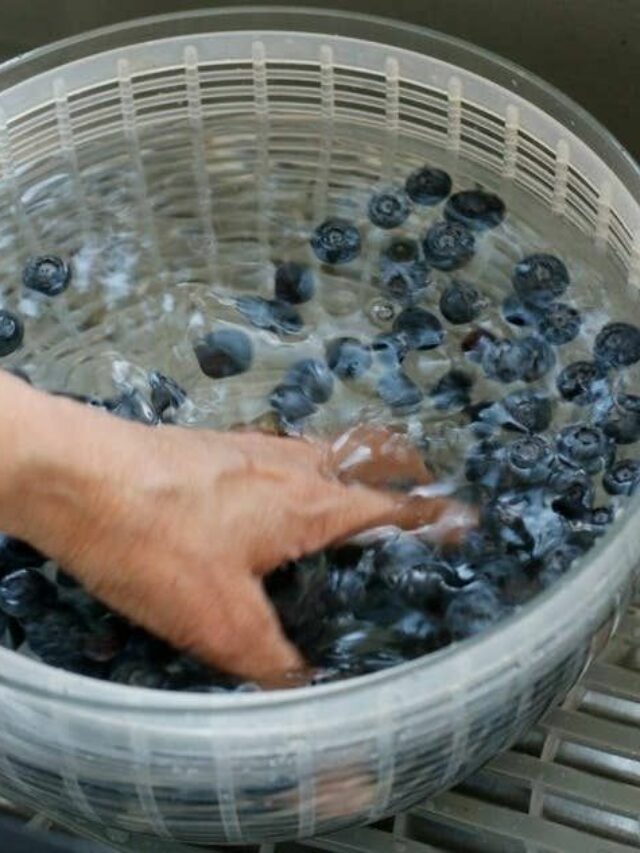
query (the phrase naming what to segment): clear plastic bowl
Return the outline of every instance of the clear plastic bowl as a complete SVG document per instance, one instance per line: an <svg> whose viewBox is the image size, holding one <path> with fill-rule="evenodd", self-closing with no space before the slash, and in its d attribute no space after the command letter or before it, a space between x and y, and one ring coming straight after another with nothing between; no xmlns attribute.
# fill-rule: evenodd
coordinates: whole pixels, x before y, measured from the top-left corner
<svg viewBox="0 0 640 853"><path fill-rule="evenodd" d="M580 108L532 76L475 48L429 31L348 15L261 8L195 13L146 20L91 33L24 56L0 68L1 240L19 261L46 240L66 248L77 244L92 212L86 182L102 165L107 137L116 163L123 157L135 177L129 188L152 249L159 249L147 148L150 137L188 141L192 174L180 191L197 220L204 267L226 250L210 219L208 133L233 126L251 142L244 149L259 189L269 182L269 124L287 114L315 124L312 168L318 209L324 206L332 168L363 131L378 151L380 171L390 170L396 145L408 138L476 168L494 185L531 194L561 226L581 231L616 266L630 306L640 273L640 172L621 146ZM337 684L267 694L185 695L112 685L57 671L0 648L0 787L6 796L127 849L171 850L178 843L244 842L308 836L390 814L450 786L516 740L575 680L615 627L637 574L639 497L586 560L549 591L481 637L391 670ZM62 180L69 189L56 211L40 206L28 190L49 180ZM260 232L260 191L255 224Z"/></svg>

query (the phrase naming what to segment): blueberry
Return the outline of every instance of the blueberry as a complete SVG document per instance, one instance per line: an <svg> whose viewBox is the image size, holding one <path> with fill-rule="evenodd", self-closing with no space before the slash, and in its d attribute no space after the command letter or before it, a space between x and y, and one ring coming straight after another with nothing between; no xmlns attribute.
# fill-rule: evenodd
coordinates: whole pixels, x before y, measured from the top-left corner
<svg viewBox="0 0 640 853"><path fill-rule="evenodd" d="M350 337L339 337L328 342L325 349L327 363L331 371L341 379L351 379L360 377L371 367L373 360L370 348L366 346L357 339Z"/></svg>
<svg viewBox="0 0 640 853"><path fill-rule="evenodd" d="M522 259L515 267L513 275L513 285L516 293L522 301L530 305L542 307L552 302L563 294L569 285L569 273L564 263L558 257L548 254L533 254Z"/></svg>
<svg viewBox="0 0 640 853"><path fill-rule="evenodd" d="M418 610L409 610L391 626L394 634L396 634L405 651L410 652L412 656L435 650L442 645L442 633L439 621L432 614L428 616Z"/></svg>
<svg viewBox="0 0 640 853"><path fill-rule="evenodd" d="M44 565L48 558L22 540L11 537L4 534L0 534L0 576L16 569L29 568L39 568Z"/></svg>
<svg viewBox="0 0 640 853"><path fill-rule="evenodd" d="M236 308L251 324L258 328L263 329L279 334L298 334L304 325L302 319L296 310L288 303L278 300L268 300L258 296L241 296L236 301Z"/></svg>
<svg viewBox="0 0 640 853"><path fill-rule="evenodd" d="M601 426L605 434L618 444L627 444L636 442L640 437L640 396L625 393L616 395L602 419Z"/></svg>
<svg viewBox="0 0 640 853"><path fill-rule="evenodd" d="M566 366L558 376L556 382L559 393L564 399L579 405L584 406L594 402L605 394L607 390L606 378L602 369L596 363L584 361L577 361Z"/></svg>
<svg viewBox="0 0 640 853"><path fill-rule="evenodd" d="M329 570L327 577L326 600L327 606L331 612L342 611L356 612L365 602L367 585L366 578L355 569L345 569L340 568Z"/></svg>
<svg viewBox="0 0 640 853"><path fill-rule="evenodd" d="M408 344L404 335L400 333L379 333L373 340L371 346L372 351L382 366L388 369L397 369L404 360L409 350Z"/></svg>
<svg viewBox="0 0 640 853"><path fill-rule="evenodd" d="M8 616L22 620L37 617L40 612L55 601L55 587L34 569L22 568L8 574L0 581L0 609Z"/></svg>
<svg viewBox="0 0 640 853"><path fill-rule="evenodd" d="M505 478L504 459L504 451L501 444L491 439L484 439L469 449L465 461L465 475L467 480L484 486L492 491L500 487Z"/></svg>
<svg viewBox="0 0 640 853"><path fill-rule="evenodd" d="M237 329L223 328L208 334L195 344L194 348L195 354L202 372L211 378L216 379L228 377L243 373L249 369L253 360L253 346L251 340L247 334Z"/></svg>
<svg viewBox="0 0 640 853"><path fill-rule="evenodd" d="M614 519L614 511L612 507L608 506L599 507L588 509L580 519L578 524L575 529L576 533L590 534L594 537L603 536Z"/></svg>
<svg viewBox="0 0 640 853"><path fill-rule="evenodd" d="M505 425L531 432L544 432L549 426L552 419L552 404L550 398L538 391L527 389L511 393L502 400L502 407L507 416Z"/></svg>
<svg viewBox="0 0 640 853"><path fill-rule="evenodd" d="M555 302L545 307L538 324L539 333L550 343L555 346L563 345L572 341L578 336L582 322L579 312L574 308L564 303Z"/></svg>
<svg viewBox="0 0 640 853"><path fill-rule="evenodd" d="M462 324L469 323L478 317L486 303L476 288L468 282L458 281L452 281L441 294L439 305L442 315L453 324Z"/></svg>
<svg viewBox="0 0 640 853"><path fill-rule="evenodd" d="M572 466L565 465L559 460L555 465L549 480L550 486L555 489L557 495L552 501L553 510L568 519L575 519L582 518L592 507L594 496L594 487L590 478L583 470L577 470Z"/></svg>
<svg viewBox="0 0 640 853"><path fill-rule="evenodd" d="M423 242L423 250L426 261L435 268L444 271L452 271L465 265L473 256L475 252L475 238L472 232L463 224L456 222L439 221L435 223L427 230Z"/></svg>
<svg viewBox="0 0 640 853"><path fill-rule="evenodd" d="M496 195L479 189L462 191L451 196L448 200L445 207L445 216L448 220L460 223L473 230L480 231L498 226L503 221L505 214L505 203Z"/></svg>
<svg viewBox="0 0 640 853"><path fill-rule="evenodd" d="M310 243L315 254L321 262L329 264L343 264L352 261L359 255L361 248L361 238L358 228L346 220L338 218L331 218L326 220L314 230L311 236Z"/></svg>
<svg viewBox="0 0 640 853"><path fill-rule="evenodd" d="M635 493L640 483L640 460L634 459L623 459L613 464L605 473L603 477L603 487L610 495L630 495Z"/></svg>
<svg viewBox="0 0 640 853"><path fill-rule="evenodd" d="M423 206L434 206L448 196L451 191L452 183L450 176L445 172L439 169L428 166L424 166L410 173L405 182L405 190L410 199L417 204Z"/></svg>
<svg viewBox="0 0 640 853"><path fill-rule="evenodd" d="M449 372L440 378L430 393L436 409L443 410L454 408L462 408L469 405L471 400L470 391L473 384L473 378L463 371L454 369Z"/></svg>
<svg viewBox="0 0 640 853"><path fill-rule="evenodd" d="M0 357L6 356L16 351L22 343L24 335L24 326L21 319L11 311L0 309Z"/></svg>
<svg viewBox="0 0 640 853"><path fill-rule="evenodd" d="M430 283L429 270L426 264L419 259L408 263L401 263L393 262L383 255L380 265L381 289L391 298L401 302L407 303L412 301L425 291Z"/></svg>
<svg viewBox="0 0 640 853"><path fill-rule="evenodd" d="M309 301L314 297L315 285L313 271L308 267L295 262L284 262L277 266L275 274L275 295L277 300L293 304L301 304Z"/></svg>
<svg viewBox="0 0 640 853"><path fill-rule="evenodd" d="M471 330L464 338L461 343L461 350L469 359L475 363L481 363L485 353L491 350L498 342L497 337L491 332L482 328L477 328Z"/></svg>
<svg viewBox="0 0 640 853"><path fill-rule="evenodd" d="M538 314L532 307L527 305L515 294L509 294L504 300L502 304L502 312L503 316L507 322L518 327L526 327L536 325L538 318Z"/></svg>
<svg viewBox="0 0 640 853"><path fill-rule="evenodd" d="M554 457L552 449L545 439L536 435L528 435L516 439L505 448L505 454L506 462L511 472L520 482L527 483L541 482L547 478Z"/></svg>
<svg viewBox="0 0 640 853"><path fill-rule="evenodd" d="M444 618L445 624L453 640L461 640L481 632L493 625L503 614L503 608L496 594L489 584L481 581L477 581L461 589L448 606Z"/></svg>
<svg viewBox="0 0 640 853"><path fill-rule="evenodd" d="M151 390L151 403L158 417L169 409L177 409L185 403L187 395L183 388L171 378L159 372L155 371L149 375L149 383Z"/></svg>
<svg viewBox="0 0 640 853"><path fill-rule="evenodd" d="M485 350L482 356L481 363L487 377L507 384L521 379L530 382L538 380L551 370L555 363L555 356L549 344L541 338L531 335L514 341L510 340L504 340Z"/></svg>
<svg viewBox="0 0 640 853"><path fill-rule="evenodd" d="M83 649L87 631L81 620L72 612L62 608L42 610L37 618L26 621L24 627L27 642L32 651L45 663L55 667L81 671L86 671L88 661L84 658Z"/></svg>
<svg viewBox="0 0 640 853"><path fill-rule="evenodd" d="M475 567L480 580L487 580L498 594L501 600L511 604L521 604L533 596L534 588L519 559L513 555L501 555L491 558Z"/></svg>
<svg viewBox="0 0 640 853"><path fill-rule="evenodd" d="M271 406L280 416L287 423L294 424L311 415L316 411L316 406L299 385L287 384L280 384L274 388L270 395L269 400Z"/></svg>
<svg viewBox="0 0 640 853"><path fill-rule="evenodd" d="M555 582L568 571L572 564L584 554L583 549L576 545L568 543L561 543L555 550L546 556L542 570L539 574L538 579L540 583L543 587L547 587Z"/></svg>
<svg viewBox="0 0 640 853"><path fill-rule="evenodd" d="M604 433L598 427L579 424L565 426L560 432L557 439L557 449L561 458L583 469L588 473L597 473L603 466L605 457L610 453L610 443Z"/></svg>
<svg viewBox="0 0 640 853"><path fill-rule="evenodd" d="M391 229L399 226L409 217L411 210L410 199L402 189L395 187L385 187L374 192L368 203L367 211L369 218L374 225L384 229Z"/></svg>
<svg viewBox="0 0 640 853"><path fill-rule="evenodd" d="M410 349L423 350L435 348L443 342L444 334L441 323L435 315L419 307L407 307L395 318L392 331L403 335Z"/></svg>
<svg viewBox="0 0 640 853"><path fill-rule="evenodd" d="M113 414L126 420L133 421L149 425L154 425L158 423L158 417L154 409L140 393L135 389L131 389L124 392L118 397L107 402L107 407Z"/></svg>
<svg viewBox="0 0 640 853"><path fill-rule="evenodd" d="M594 345L594 360L605 369L629 366L640 361L640 330L637 326L622 322L616 322L605 325L596 337Z"/></svg>
<svg viewBox="0 0 640 853"><path fill-rule="evenodd" d="M392 370L383 374L377 382L377 391L382 400L393 410L400 412L407 412L416 410L420 405L423 399L423 394L419 387L406 374L399 370Z"/></svg>
<svg viewBox="0 0 640 853"><path fill-rule="evenodd" d="M501 491L484 510L484 522L494 531L505 549L509 552L537 558L546 554L564 540L567 532L567 522L556 513L544 489L536 487L509 491Z"/></svg>
<svg viewBox="0 0 640 853"><path fill-rule="evenodd" d="M310 400L316 403L324 403L329 400L333 392L334 383L333 376L326 363L317 359L307 358L293 364L286 373L284 380L285 385L291 385L298 386Z"/></svg>
<svg viewBox="0 0 640 853"><path fill-rule="evenodd" d="M109 680L114 683L153 689L161 689L168 686L167 676L162 667L155 663L134 657L120 656L116 660L109 674Z"/></svg>
<svg viewBox="0 0 640 853"><path fill-rule="evenodd" d="M71 280L71 268L67 263L57 256L40 256L29 260L23 271L23 284L25 288L30 289L51 297L56 296L66 290Z"/></svg>
<svg viewBox="0 0 640 853"><path fill-rule="evenodd" d="M449 584L456 581L452 571L426 544L410 534L401 533L385 542L383 546L376 552L374 565L377 575L385 585L401 594L404 600L415 606L429 607L441 604Z"/></svg>
<svg viewBox="0 0 640 853"><path fill-rule="evenodd" d="M89 660L99 663L106 663L115 659L125 648L128 630L126 623L114 616L108 615L100 620L91 631L87 631L82 650L84 656Z"/></svg>

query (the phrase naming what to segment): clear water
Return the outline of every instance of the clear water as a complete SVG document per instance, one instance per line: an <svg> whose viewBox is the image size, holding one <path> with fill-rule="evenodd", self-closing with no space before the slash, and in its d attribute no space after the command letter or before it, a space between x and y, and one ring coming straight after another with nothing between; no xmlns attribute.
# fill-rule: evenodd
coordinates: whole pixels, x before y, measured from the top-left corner
<svg viewBox="0 0 640 853"><path fill-rule="evenodd" d="M411 139L397 139L392 159L385 141L365 127L339 123L329 132L323 124L287 118L264 127L240 118L213 125L194 138L182 128L141 127L138 139L111 135L77 150L77 163L63 156L35 164L17 176L16 186L0 196L0 301L20 313L26 322L24 347L4 362L25 369L38 387L109 396L132 385L148 396L148 373L154 369L168 374L187 390L190 402L176 416L182 425L223 429L242 423L260 422L270 411L268 396L290 363L303 357L323 357L326 340L345 334L367 340L393 323L378 320L375 306L381 303L377 257L390 235L368 224L365 205L372 188L381 182L402 182L411 170L427 162L449 171L456 191L480 184L504 197L508 212L504 224L477 237L478 254L456 276L473 282L490 303L477 323L507 338L519 333L501 317L500 304L509 291L512 267L523 255L546 251L563 258L573 281L563 299L580 310L584 324L578 340L557 350L557 367L536 385L555 393L555 377L564 364L589 356L595 334L608 319L625 319L638 308L637 294L628 288L619 269L592 243L516 188L477 167ZM429 463L439 476L461 481L463 455L472 438L465 415L437 410L426 394L422 408L408 419L393 415L376 394L375 369L358 381L337 384L332 399L305 422L308 434L329 435L359 422L408 423L410 435L430 438ZM316 299L299 307L305 326L299 335L284 338L249 326L232 306L239 293L272 297L275 264L281 259L310 263L316 274ZM443 323L447 336L439 349L408 354L404 370L426 393L454 366L474 375L473 401L498 399L519 386L489 382L464 356L459 344L470 328ZM215 382L201 373L193 352L193 341L220 324L237 325L251 334L256 352L253 369L246 374ZM335 269L320 265L309 247L309 232L328 215L346 216L360 227L364 250L356 262ZM56 300L25 293L20 286L21 269L27 255L46 252L71 257L75 276L69 290ZM443 211L441 206L415 209L406 225L392 234L418 238ZM418 303L437 314L439 296L452 275L433 271L432 283ZM584 410L559 401L552 428L584 418ZM639 391L640 371L632 369L624 377L625 391Z"/></svg>

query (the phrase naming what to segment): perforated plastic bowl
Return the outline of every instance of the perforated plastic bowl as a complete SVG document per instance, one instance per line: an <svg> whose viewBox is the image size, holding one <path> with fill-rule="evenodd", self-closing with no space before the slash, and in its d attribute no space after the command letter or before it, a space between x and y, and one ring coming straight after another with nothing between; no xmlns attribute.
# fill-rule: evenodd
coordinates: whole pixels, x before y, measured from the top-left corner
<svg viewBox="0 0 640 853"><path fill-rule="evenodd" d="M293 183L307 181L316 213L328 208L337 185L344 196L354 180L393 173L394 153L406 140L438 147L449 158L481 170L485 180L507 194L513 189L534 195L561 227L578 229L610 257L623 280L637 287L640 277L640 176L635 165L613 138L573 103L525 73L478 50L433 33L372 19L262 8L241 13L224 10L149 20L97 32L31 54L0 68L0 242L17 263L44 243L73 250L104 214L90 191L106 168L126 176L116 190L139 215L147 260L168 287L198 246L203 270L223 262L237 234L226 226L216 174L223 175L228 151L215 140L242 139L243 174L255 195L254 216L243 223L243 245L258 258L265 241L265 201L273 169L287 170ZM638 500L607 537L563 582L486 635L396 669L338 684L288 692L223 696L169 694L107 684L60 672L0 649L0 786L8 797L92 830L128 849L170 849L175 842L236 842L302 836L375 819L449 786L516 739L578 676L596 648L608 637L625 603L637 561ZM171 216L189 220L193 230L168 246L157 236ZM64 187L52 210L42 185ZM298 132L287 138L278 122L298 120ZM168 174L173 195L163 208L154 194L166 192ZM361 141L366 140L367 159L358 160ZM625 297L633 311L634 287Z"/></svg>

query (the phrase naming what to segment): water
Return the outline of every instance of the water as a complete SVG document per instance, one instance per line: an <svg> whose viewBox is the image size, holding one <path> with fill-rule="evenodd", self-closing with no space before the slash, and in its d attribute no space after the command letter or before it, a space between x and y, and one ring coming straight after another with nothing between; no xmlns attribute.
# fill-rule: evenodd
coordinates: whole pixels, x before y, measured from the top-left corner
<svg viewBox="0 0 640 853"><path fill-rule="evenodd" d="M196 142L185 128L159 130L158 125L140 125L138 139L115 134L77 148L77 168L63 156L36 163L17 176L17 203L8 189L0 198L0 306L16 310L26 319L25 346L4 362L25 369L38 387L107 396L133 386L148 396L149 371L165 372L186 389L190 401L176 416L183 426L220 429L263 420L270 410L268 395L293 361L308 357L323 358L326 340L343 335L367 340L390 328L400 306L381 298L377 257L390 236L367 222L366 203L373 186L402 181L410 171L427 161L450 172L456 190L482 185L504 197L508 212L503 226L478 236L476 256L456 276L472 282L489 302L478 323L504 338L519 334L499 312L516 261L532 252L549 252L563 258L573 281L563 299L578 308L584 321L579 339L557 350L557 367L537 384L555 396L555 377L564 364L589 357L594 336L607 320L632 317L638 306L637 294L628 288L618 267L590 241L513 186L464 161L411 138L398 138L393 163L385 152L385 142L364 126L337 122L330 133L322 122L284 117L257 128L253 120L231 117L210 125ZM521 386L490 382L463 354L459 344L470 328L444 323L446 337L439 349L409 353L403 368L427 395L419 411L407 417L392 414L376 393L379 365L357 382L337 383L332 399L304 423L307 434L329 436L360 422L403 425L413 439L429 439L429 465L446 481L462 482L462 459L472 437L465 414L437 410L427 393L443 374L456 367L474 375L473 401L494 400ZM283 259L311 264L316 276L316 297L298 308L305 324L299 335L283 337L251 327L233 307L238 294L272 296L275 265ZM194 341L220 324L239 326L250 333L255 347L254 368L247 374L216 382L201 374L193 352ZM361 230L364 251L354 263L334 268L321 265L308 247L311 229L330 214L350 218ZM75 275L70 289L56 301L24 292L20 285L21 269L28 255L47 252L70 257ZM392 234L420 239L431 222L442 216L442 206L415 209L407 223ZM437 314L439 297L452 275L436 271L419 304ZM553 428L584 418L583 410L562 401L556 407ZM624 377L625 391L639 391L640 371L631 368Z"/></svg>

